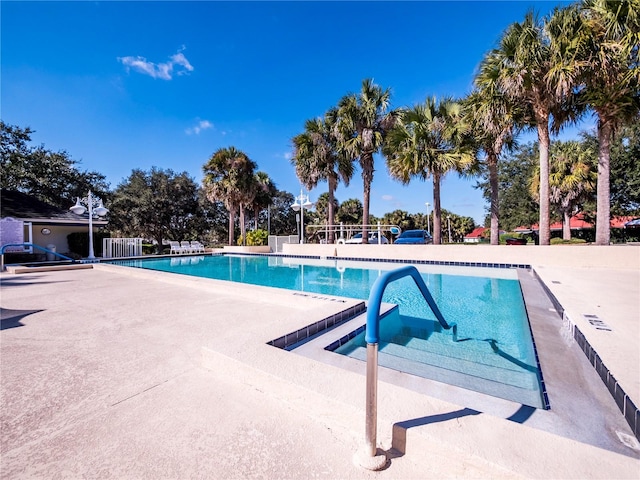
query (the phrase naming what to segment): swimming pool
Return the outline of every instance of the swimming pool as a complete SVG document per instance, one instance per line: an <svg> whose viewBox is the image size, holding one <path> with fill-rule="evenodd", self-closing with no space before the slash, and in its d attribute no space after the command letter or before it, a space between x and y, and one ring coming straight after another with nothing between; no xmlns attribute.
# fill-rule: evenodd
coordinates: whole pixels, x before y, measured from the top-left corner
<svg viewBox="0 0 640 480"><path fill-rule="evenodd" d="M546 406L540 383L541 375L516 270L475 267L416 265L445 319L457 323L457 341L453 341L450 332L442 330L410 277L389 284L382 301L399 306L381 321L380 365L541 408ZM402 264L328 259L254 255L216 255L134 260L125 260L109 262L120 265L312 293L366 300L375 281L383 272L397 268ZM364 360L364 333L354 333L331 348L337 353Z"/></svg>

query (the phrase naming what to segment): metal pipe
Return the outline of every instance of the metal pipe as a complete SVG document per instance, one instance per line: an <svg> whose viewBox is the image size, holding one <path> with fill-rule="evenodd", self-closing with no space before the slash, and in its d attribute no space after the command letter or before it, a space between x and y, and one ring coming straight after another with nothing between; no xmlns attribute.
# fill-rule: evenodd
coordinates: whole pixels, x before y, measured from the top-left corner
<svg viewBox="0 0 640 480"><path fill-rule="evenodd" d="M378 343L373 344L367 343L366 389L366 409L365 446L367 453L372 457L376 456L377 450L377 382L378 360Z"/></svg>

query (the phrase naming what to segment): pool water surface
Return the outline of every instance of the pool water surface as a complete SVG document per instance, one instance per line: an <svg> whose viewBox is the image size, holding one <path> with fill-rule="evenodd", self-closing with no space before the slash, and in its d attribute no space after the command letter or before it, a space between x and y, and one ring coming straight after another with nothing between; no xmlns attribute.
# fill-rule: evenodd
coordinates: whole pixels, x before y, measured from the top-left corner
<svg viewBox="0 0 640 480"><path fill-rule="evenodd" d="M541 378L521 289L515 269L415 265L446 320L457 324L457 340L453 339L450 331L442 331L412 279L408 277L389 284L382 301L399 306L381 321L380 364L406 372L516 401L539 408L545 408L540 385ZM249 284L366 300L375 281L383 272L397 268L404 264L273 256L215 255L120 261L110 262L120 265ZM336 349L337 353L363 359L364 339L362 333Z"/></svg>

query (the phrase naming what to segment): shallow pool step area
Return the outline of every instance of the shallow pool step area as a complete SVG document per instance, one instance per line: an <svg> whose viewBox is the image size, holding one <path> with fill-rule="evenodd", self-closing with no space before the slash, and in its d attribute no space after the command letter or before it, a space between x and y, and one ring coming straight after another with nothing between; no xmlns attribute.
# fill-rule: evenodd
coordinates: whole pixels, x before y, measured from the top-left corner
<svg viewBox="0 0 640 480"><path fill-rule="evenodd" d="M380 350L383 344L397 345L409 349L408 355L412 358L429 364L431 357L444 358L451 358L451 362L465 362L488 368L496 368L520 373L524 370L535 373L536 367L520 361L501 351L496 346L495 350L488 342L471 339L454 342L450 334L432 334L428 340L420 338L401 335L395 336L388 341L382 340Z"/></svg>
<svg viewBox="0 0 640 480"><path fill-rule="evenodd" d="M455 341L451 331L427 325L425 334L425 321L418 328L406 327L411 321L403 322L402 332L393 334L391 330L381 327L381 341L378 347L378 362L380 366L501 398L537 408L547 408L539 379L538 365L530 365L504 352L494 344L486 341L469 339ZM334 349L335 353L339 353L366 362L366 345L363 332L351 336L351 340Z"/></svg>
<svg viewBox="0 0 640 480"><path fill-rule="evenodd" d="M378 357L379 366L388 368L424 378L467 389L537 408L544 409L545 406L538 388L524 388L508 383L472 375L466 372L423 363L388 353L383 350L379 350ZM359 347L348 355L352 357L366 362L366 347ZM528 379L521 379L518 383L529 383Z"/></svg>

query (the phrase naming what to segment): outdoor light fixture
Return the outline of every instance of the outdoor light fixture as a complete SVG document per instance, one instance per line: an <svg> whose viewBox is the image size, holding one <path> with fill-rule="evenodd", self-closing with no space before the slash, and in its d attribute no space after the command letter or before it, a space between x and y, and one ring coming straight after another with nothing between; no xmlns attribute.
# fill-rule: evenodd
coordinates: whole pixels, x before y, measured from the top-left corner
<svg viewBox="0 0 640 480"><path fill-rule="evenodd" d="M304 195L301 188L300 196L296 197L294 202L291 206L292 209L297 212L300 211L300 243L303 244L304 242L304 210L307 209L308 210L312 208L314 204L310 200L309 195Z"/></svg>
<svg viewBox="0 0 640 480"><path fill-rule="evenodd" d="M93 197L91 191L89 191L87 196L81 199L78 197L75 205L69 208L71 212L78 215L83 215L88 209L89 215L89 254L87 259L91 260L95 260L93 241L93 216L101 217L106 215L108 211L104 206L102 200L97 197Z"/></svg>

